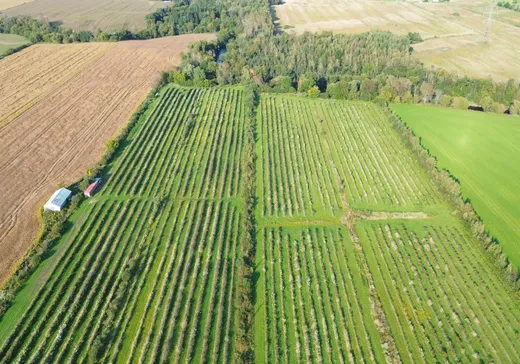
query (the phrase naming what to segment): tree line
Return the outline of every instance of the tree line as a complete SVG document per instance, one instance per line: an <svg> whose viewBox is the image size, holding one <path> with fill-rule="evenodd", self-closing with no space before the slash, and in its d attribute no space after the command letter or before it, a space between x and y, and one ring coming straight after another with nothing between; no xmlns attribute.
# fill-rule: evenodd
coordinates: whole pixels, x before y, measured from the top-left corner
<svg viewBox="0 0 520 364"><path fill-rule="evenodd" d="M509 1L501 1L497 2L497 5L500 7L506 8L511 10L520 12L520 3L517 1L519 0L512 0L511 2Z"/></svg>
<svg viewBox="0 0 520 364"><path fill-rule="evenodd" d="M471 103L481 105L485 111L516 114L520 113L520 83L514 80L498 83L489 78L483 79L457 76L446 71L425 67L413 54L413 44L422 41L420 35L416 33L400 36L384 31L375 31L350 35L329 33L279 34L274 26L268 2L243 0L244 8L239 11L234 11L228 0L210 0L199 3L197 10L204 6L223 7L231 6L225 14L227 22L221 22L217 41L212 42L202 41L190 46L183 58L181 67L168 75L170 81L183 85L203 86L237 84L250 77L259 86L261 91L276 92L307 92L310 87L312 96L319 95L339 99L384 100L388 102L432 103L466 110ZM314 80L314 84L309 87L300 87L303 80ZM184 5L188 9L195 5Z"/></svg>
<svg viewBox="0 0 520 364"><path fill-rule="evenodd" d="M25 37L32 43L40 43L44 42L49 43L61 43L84 42L90 42L93 38L93 33L86 31L73 32L71 29L63 29L55 24L43 22L28 16L15 16L17 17L4 18L0 18L0 33L6 33L19 35Z"/></svg>
<svg viewBox="0 0 520 364"><path fill-rule="evenodd" d="M77 31L62 28L56 23L38 20L24 15L7 18L0 18L0 33L17 34L25 37L32 43L64 43L102 41L119 41L135 39L141 40L188 33L218 33L218 39L223 43L234 37L236 32L241 32L254 26L259 21L254 16L250 18L249 13L255 12L269 18L269 6L267 2L252 0L242 0L238 1L226 0L200 0L196 1L182 0L169 7L159 9L145 17L146 25L145 29L135 32L124 29L108 32L99 29L95 32L83 30ZM269 23L268 19L261 19L265 24Z"/></svg>
<svg viewBox="0 0 520 364"><path fill-rule="evenodd" d="M184 56L182 67L170 75L170 81L182 84L233 84L241 82L245 75L251 75L262 91L275 92L306 92L315 85L324 96L338 99L371 100L382 99L388 102L403 103L432 103L466 110L471 103L481 105L485 111L516 114L520 113L520 83L514 80L498 83L491 80L457 76L445 71L426 68L412 55L414 36L398 36L389 32L375 31L352 35L325 33L318 34L306 33L302 35L275 34L269 35L269 27L260 27L261 31L254 37L239 36L231 40L225 45L226 53L221 63L216 59L223 45L217 41L193 44ZM197 80L193 77L195 69L198 73ZM311 92L316 95L316 87ZM200 81L204 78L210 81Z"/></svg>
<svg viewBox="0 0 520 364"><path fill-rule="evenodd" d="M237 298L235 303L237 311L237 323L235 345L238 361L244 363L254 363L254 306L255 284L254 280L256 247L256 221L255 217L256 195L256 161L257 157L255 149L256 137L256 110L258 102L257 86L251 81L244 81L244 103L246 111L247 123L245 148L243 154L242 177L242 189L241 193L243 206L241 248L242 259L239 261L237 283Z"/></svg>
<svg viewBox="0 0 520 364"><path fill-rule="evenodd" d="M24 15L6 18L0 18L0 33L13 34L19 35L25 37L32 43L55 43L62 44L82 42L103 41L118 41L132 39L145 39L144 35L140 33L134 34L127 30L121 30L107 33L100 30L95 34L89 31L74 31L71 29L65 29L54 23L44 22Z"/></svg>
<svg viewBox="0 0 520 364"><path fill-rule="evenodd" d="M146 17L147 28L137 33L122 30L110 33L100 31L95 35L87 31L75 32L25 16L0 19L0 32L22 35L34 43L44 42L59 43L145 39L194 32L217 32L217 41L202 41L191 45L184 56L181 68L169 74L167 79L178 84L202 87L240 83L245 78L251 78L263 91L276 92L310 92L313 97L320 95L337 99L383 100L398 103L432 103L454 108L467 109L471 102L482 106L485 112L520 114L520 84L513 80L503 83L496 83L491 80L456 76L442 70L426 69L413 55L413 44L421 40L417 33L399 36L383 31L375 31L353 35L334 34L327 32L318 34L306 33L299 35L277 34L269 10L268 3L251 0L243 0L238 3L227 0L202 0L192 3L185 1L156 11ZM305 85L312 81L313 85L301 87L303 79Z"/></svg>

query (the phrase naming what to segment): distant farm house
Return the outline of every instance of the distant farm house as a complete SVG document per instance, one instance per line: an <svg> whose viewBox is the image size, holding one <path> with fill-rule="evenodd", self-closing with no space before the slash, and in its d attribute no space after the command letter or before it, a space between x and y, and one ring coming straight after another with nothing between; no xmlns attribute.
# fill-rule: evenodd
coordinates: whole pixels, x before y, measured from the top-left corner
<svg viewBox="0 0 520 364"><path fill-rule="evenodd" d="M101 178L96 178L94 182L90 184L86 190L84 192L84 196L87 197L91 197L99 186L101 182Z"/></svg>
<svg viewBox="0 0 520 364"><path fill-rule="evenodd" d="M61 211L61 210L65 205L67 200L70 196L72 192L69 190L65 188L61 188L55 192L47 202L44 206L44 210L53 211Z"/></svg>

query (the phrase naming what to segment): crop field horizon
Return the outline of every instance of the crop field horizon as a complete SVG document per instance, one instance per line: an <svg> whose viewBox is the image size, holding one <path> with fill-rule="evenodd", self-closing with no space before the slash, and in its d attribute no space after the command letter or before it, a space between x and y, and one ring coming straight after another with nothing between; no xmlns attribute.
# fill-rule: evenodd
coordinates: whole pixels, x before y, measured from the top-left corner
<svg viewBox="0 0 520 364"><path fill-rule="evenodd" d="M482 78L491 77L494 81L520 80L518 69L520 42L520 13L499 7L494 9L495 14L489 41L486 41L486 22L489 2L485 0L455 0L444 2L353 0L285 0L282 4L273 6L276 17L276 22L282 32L301 34L306 31L315 32L329 31L337 33L352 34L378 29L405 36L409 32L418 32L424 41L413 45L414 55L427 65L445 69L462 77L467 76Z"/></svg>
<svg viewBox="0 0 520 364"><path fill-rule="evenodd" d="M447 169L460 180L463 196L469 199L493 236L497 238L505 252L516 268L520 270L520 194L520 163L514 163L520 159L520 149L516 143L520 138L520 118L510 116L414 105L395 105L391 107L410 127L421 139L423 143L438 160L439 167Z"/></svg>
<svg viewBox="0 0 520 364"><path fill-rule="evenodd" d="M469 361L520 362L520 309L518 299L467 228L455 217L426 172L402 142L381 108L373 103L317 100L281 95L261 94L256 112L256 251L254 265L254 356L257 363L300 362L392 362L415 363ZM146 115L135 126L122 153L110 164L102 189L72 216L73 225L15 298L14 304L0 320L0 363L23 362L116 362L120 363L195 362L227 363L237 361L239 320L241 241L244 235L244 162L250 144L245 91L240 87L188 88L170 85L163 88Z"/></svg>
<svg viewBox="0 0 520 364"><path fill-rule="evenodd" d="M87 1L75 0L60 1L52 0L0 0L0 8L3 16L9 16L28 15L49 22L53 22L75 31L86 30L95 32L99 29L108 32L124 29L135 31L145 29L145 16L160 8L167 7L171 3L160 0L120 0L116 1L102 0L91 0Z"/></svg>

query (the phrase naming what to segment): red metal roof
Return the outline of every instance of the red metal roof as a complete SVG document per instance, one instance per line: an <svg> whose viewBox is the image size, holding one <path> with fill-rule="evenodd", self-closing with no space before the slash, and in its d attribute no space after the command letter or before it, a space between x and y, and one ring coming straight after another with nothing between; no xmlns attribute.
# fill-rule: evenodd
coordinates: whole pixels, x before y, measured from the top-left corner
<svg viewBox="0 0 520 364"><path fill-rule="evenodd" d="M94 181L96 182L91 183L85 191L84 193L85 195L89 195L92 194L92 193L98 185L99 183L99 181Z"/></svg>

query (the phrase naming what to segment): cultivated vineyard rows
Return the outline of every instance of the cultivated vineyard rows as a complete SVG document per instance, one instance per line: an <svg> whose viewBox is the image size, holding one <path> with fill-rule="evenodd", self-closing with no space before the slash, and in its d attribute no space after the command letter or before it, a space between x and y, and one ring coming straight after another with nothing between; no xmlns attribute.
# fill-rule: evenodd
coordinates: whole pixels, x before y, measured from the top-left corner
<svg viewBox="0 0 520 364"><path fill-rule="evenodd" d="M231 362L233 353L234 295L236 265L241 229L239 187L239 175L244 123L241 91L234 89L211 90L167 88L158 103L112 168L105 190L89 201L84 213L88 215L67 242L69 246L47 281L24 312L14 330L0 345L0 363L37 363L41 362L86 363L94 359L108 362Z"/></svg>
<svg viewBox="0 0 520 364"><path fill-rule="evenodd" d="M31 299L16 301L0 322L0 357L0 363L74 363L105 362L132 363L227 363L237 361L238 353L247 353L242 306L254 305L254 355L257 363L349 363L520 362L520 303L499 275L496 267L451 209L375 104L334 102L283 96L261 96L257 117L257 204L255 219L245 219L244 190L256 181L242 181L243 170L251 172L249 126L247 94L239 88L182 88L168 85L128 137L125 147L110 166L101 191L80 206L75 224L57 248L58 254L28 282ZM242 262L246 235L256 227L254 273ZM246 279L254 279L255 299L247 298ZM12 329L6 330L7 319L12 319Z"/></svg>
<svg viewBox="0 0 520 364"><path fill-rule="evenodd" d="M105 148L105 143L116 134L160 78L160 72L170 69L180 62L180 55L192 41L215 38L212 34L192 34L142 41L128 41L115 43L47 44L34 45L0 61L0 168L0 180L11 180L3 188L3 203L0 208L0 283L4 280L38 235L40 225L35 213L60 184L69 185L81 178L87 170L98 162Z"/></svg>
<svg viewBox="0 0 520 364"><path fill-rule="evenodd" d="M341 228L331 229L324 228L294 229L289 232L284 231L280 229L262 229L258 245L258 260L261 264L261 279L259 290L263 293L258 299L258 306L262 308L255 319L262 328L263 337L259 340L266 343L258 350L266 350L263 355L266 362L327 362L344 363L367 360L384 362L381 344L371 314L367 288L356 260L354 248L346 230Z"/></svg>
<svg viewBox="0 0 520 364"><path fill-rule="evenodd" d="M358 362L496 362L511 363L520 361L520 306L518 300L500 277L497 269L468 230L463 227L426 173L392 128L390 123L376 104L327 101L264 94L259 105L260 167L262 177L257 189L259 196L257 246L258 283L256 289L256 358L258 362L333 362L337 363ZM404 219L427 219L404 223Z"/></svg>
<svg viewBox="0 0 520 364"><path fill-rule="evenodd" d="M377 105L366 103L317 102L272 96L262 97L260 107L261 139L263 155L262 161L263 183L262 215L278 215L287 216L302 215L317 216L325 214L341 214L342 205L339 195L344 192L352 206L360 208L417 210L427 205L439 204L438 193L410 152L404 147Z"/></svg>
<svg viewBox="0 0 520 364"><path fill-rule="evenodd" d="M241 91L229 89L216 92L210 92L200 89L181 90L177 88L169 88L164 96L167 100L153 110L152 121L140 129L132 143L141 147L130 148L121 158L114 170L114 177L107 189L107 193L119 195L128 195L159 196L165 189L175 197L183 198L209 198L232 197L239 191L240 169L240 160L244 139L244 121Z"/></svg>

